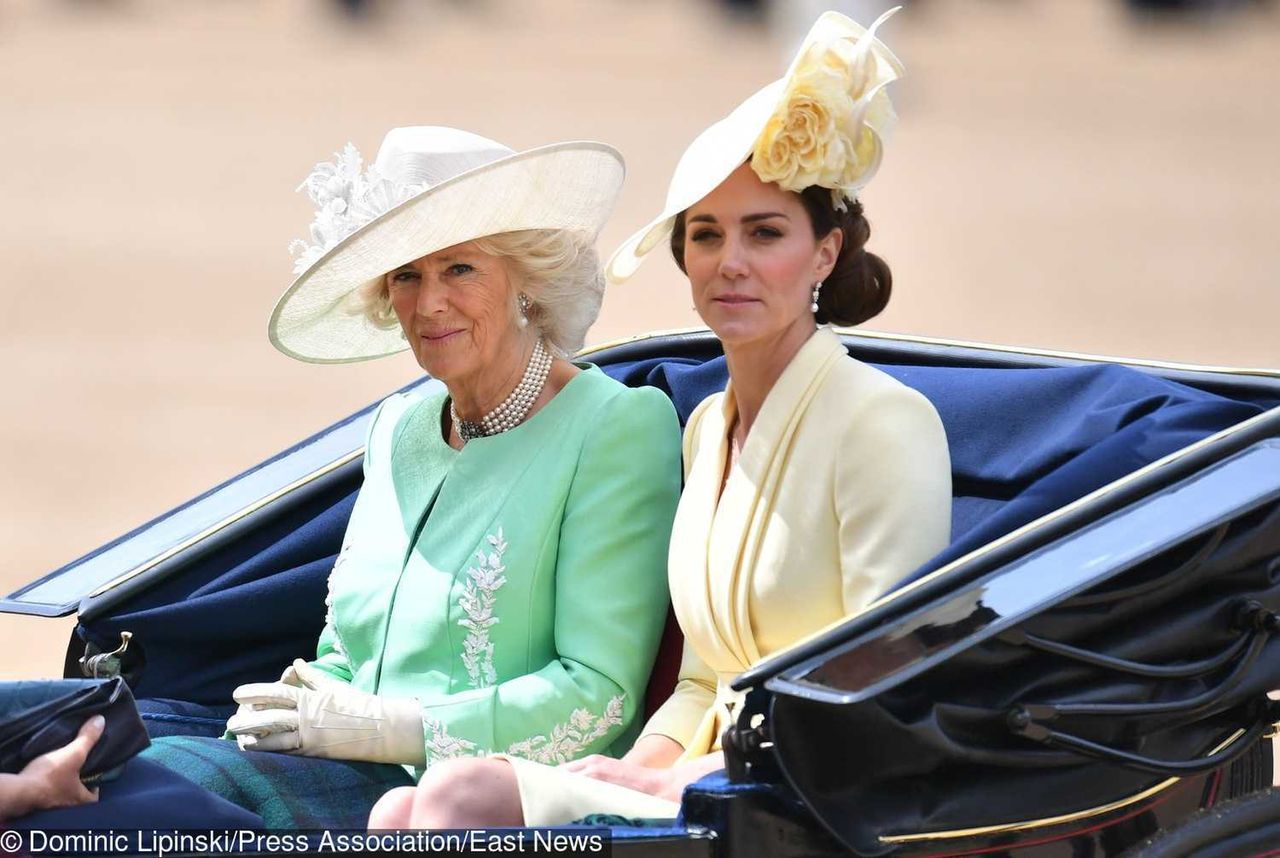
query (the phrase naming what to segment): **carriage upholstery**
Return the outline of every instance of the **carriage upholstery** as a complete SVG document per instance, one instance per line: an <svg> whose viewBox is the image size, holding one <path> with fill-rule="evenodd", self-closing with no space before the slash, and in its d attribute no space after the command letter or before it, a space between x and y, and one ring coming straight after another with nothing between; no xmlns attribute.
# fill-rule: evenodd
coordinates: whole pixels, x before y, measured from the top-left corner
<svg viewBox="0 0 1280 858"><path fill-rule="evenodd" d="M947 434L953 469L952 544L913 575L913 579L1180 448L1264 411L1260 404L1239 402L1117 365L1025 369L883 365L878 368L924 394L937 408ZM703 362L655 359L616 365L606 371L629 385L650 384L669 393L683 422L699 401L725 387L727 372L723 358Z"/></svg>
<svg viewBox="0 0 1280 858"><path fill-rule="evenodd" d="M1023 369L887 365L880 368L926 395L940 412L952 452L954 496L952 544L915 574L923 574L1167 454L1262 412L1262 405L1230 399L1115 365ZM152 733L220 733L234 686L274 677L292 658L312 653L324 612L325 584L359 485L353 480L340 491L294 505L229 550L195 560L189 568L77 631L99 646L112 649L122 630L130 630L148 660L132 684ZM700 399L724 387L727 372L722 358L708 360L652 358L608 365L606 372L630 385L653 384L671 396L683 423ZM659 701L674 682L679 636L668 634L649 692Z"/></svg>

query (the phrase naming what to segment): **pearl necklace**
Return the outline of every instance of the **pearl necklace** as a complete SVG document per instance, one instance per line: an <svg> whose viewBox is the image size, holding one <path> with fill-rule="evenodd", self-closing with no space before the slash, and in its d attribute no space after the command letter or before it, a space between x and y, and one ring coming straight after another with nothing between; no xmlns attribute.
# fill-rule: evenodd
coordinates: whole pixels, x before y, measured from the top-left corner
<svg viewBox="0 0 1280 858"><path fill-rule="evenodd" d="M523 422L533 404L544 388L554 360L540 338L535 345L521 381L504 401L491 411L481 417L477 423L459 418L451 398L449 407L451 419L464 443L477 438L499 434L509 430Z"/></svg>

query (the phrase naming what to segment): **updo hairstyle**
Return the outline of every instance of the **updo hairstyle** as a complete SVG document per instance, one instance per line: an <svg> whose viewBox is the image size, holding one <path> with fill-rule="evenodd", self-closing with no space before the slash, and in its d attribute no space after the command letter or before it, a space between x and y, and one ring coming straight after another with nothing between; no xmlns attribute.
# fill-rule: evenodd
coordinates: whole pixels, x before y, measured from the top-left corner
<svg viewBox="0 0 1280 858"><path fill-rule="evenodd" d="M820 292L816 322L849 327L867 321L883 311L889 300L892 288L892 275L888 265L882 258L864 249L871 233L860 201L848 201L846 211L835 210L830 189L818 186L811 186L797 194L810 218L815 240L820 240L838 227L844 234L840 253ZM670 240L671 251L677 265L687 274L684 261L685 241L685 215L683 211L676 216Z"/></svg>

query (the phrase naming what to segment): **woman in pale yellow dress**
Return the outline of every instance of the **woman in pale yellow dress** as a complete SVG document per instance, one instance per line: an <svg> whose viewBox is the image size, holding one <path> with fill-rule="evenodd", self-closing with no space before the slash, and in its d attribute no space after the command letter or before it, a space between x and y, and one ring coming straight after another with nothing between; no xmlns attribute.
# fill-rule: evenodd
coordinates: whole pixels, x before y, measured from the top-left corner
<svg viewBox="0 0 1280 858"><path fill-rule="evenodd" d="M786 76L758 92L692 142L675 171L664 213L630 239L612 258L605 272L614 283L631 275L643 255L668 238L677 262L689 277L695 308L724 345L730 380L726 390L700 403L687 424L684 440L685 480L669 551L669 585L686 644L677 688L646 725L634 747L621 760L596 755L555 768L503 755L438 762L415 788L395 789L380 801L369 821L371 828L562 824L595 812L638 817L675 817L683 787L724 765L718 742L741 699L728 686L734 677L761 659L863 608L948 544L950 523L950 466L943 427L924 396L850 356L826 323L859 324L884 309L892 286L888 266L863 248L870 231L856 196L878 167L883 137L894 117L883 86L901 74L901 65L873 33L834 12L816 22Z"/></svg>

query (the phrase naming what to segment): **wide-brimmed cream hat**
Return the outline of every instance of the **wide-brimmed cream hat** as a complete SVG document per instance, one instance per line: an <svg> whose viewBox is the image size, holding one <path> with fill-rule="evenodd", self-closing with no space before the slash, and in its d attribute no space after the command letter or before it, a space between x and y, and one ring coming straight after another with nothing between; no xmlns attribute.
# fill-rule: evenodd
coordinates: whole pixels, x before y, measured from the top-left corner
<svg viewBox="0 0 1280 858"><path fill-rule="evenodd" d="M879 166L883 145L896 119L884 86L904 75L903 65L875 35L876 30L898 7L888 11L866 30L843 14L825 12L810 30L784 76L751 95L728 115L702 132L687 148L674 171L662 214L624 241L604 268L607 281L618 284L631 276L648 253L669 238L676 216L710 193L750 157L758 176L795 192L814 185L831 188L836 205L841 207L869 182Z"/></svg>
<svg viewBox="0 0 1280 858"><path fill-rule="evenodd" d="M376 358L409 348L398 326L387 328L375 324L364 311L363 287L372 287L387 272L428 254L474 239L517 230L550 229L572 231L593 242L611 212L626 171L621 155L609 145L586 141L563 142L520 152L481 136L454 128L424 126L395 128L386 135L372 165L363 171L360 155L350 143L334 162L319 163L298 190L306 189L317 208L308 241L294 241L296 278L278 301L268 323L271 344L290 357L313 363L344 363Z"/></svg>

